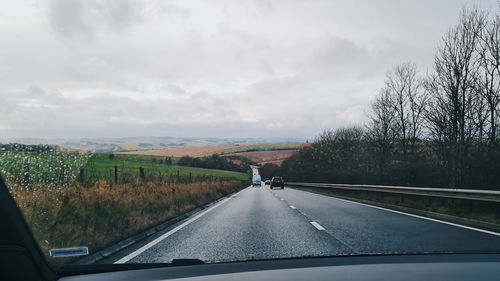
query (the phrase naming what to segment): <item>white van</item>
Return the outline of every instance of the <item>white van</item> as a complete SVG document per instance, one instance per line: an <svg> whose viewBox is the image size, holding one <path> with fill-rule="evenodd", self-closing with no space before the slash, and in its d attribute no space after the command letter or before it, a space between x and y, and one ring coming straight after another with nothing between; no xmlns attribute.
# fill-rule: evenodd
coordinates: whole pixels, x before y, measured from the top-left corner
<svg viewBox="0 0 500 281"><path fill-rule="evenodd" d="M256 186L260 187L261 185L261 179L260 175L256 174L254 174L252 178L252 186Z"/></svg>

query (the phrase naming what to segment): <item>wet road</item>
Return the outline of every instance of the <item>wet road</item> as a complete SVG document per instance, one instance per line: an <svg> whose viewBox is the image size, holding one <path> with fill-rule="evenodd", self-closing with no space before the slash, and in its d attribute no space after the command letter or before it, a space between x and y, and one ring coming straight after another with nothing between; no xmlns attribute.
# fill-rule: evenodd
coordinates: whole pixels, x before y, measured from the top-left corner
<svg viewBox="0 0 500 281"><path fill-rule="evenodd" d="M249 187L197 214L144 241L126 249L102 261L102 263L144 263L167 262L180 258L197 258L207 262L288 257L363 254L396 253L495 251L500 252L500 236L389 211L374 207L334 198L288 188L281 190L270 190L268 186L264 187Z"/></svg>

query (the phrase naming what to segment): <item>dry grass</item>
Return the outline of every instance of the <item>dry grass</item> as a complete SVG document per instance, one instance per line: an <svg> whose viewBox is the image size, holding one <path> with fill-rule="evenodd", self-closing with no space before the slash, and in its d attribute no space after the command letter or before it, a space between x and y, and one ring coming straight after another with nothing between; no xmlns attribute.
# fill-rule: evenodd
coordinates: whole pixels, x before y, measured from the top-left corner
<svg viewBox="0 0 500 281"><path fill-rule="evenodd" d="M332 196L338 196L342 198L350 198L398 206L425 211L438 213L490 223L500 225L500 204L493 202L488 202L472 201L460 199L444 198L437 197L433 198L414 195L405 195L403 202L400 194L383 193L376 192L329 189L304 187L293 187L298 189L322 194Z"/></svg>
<svg viewBox="0 0 500 281"><path fill-rule="evenodd" d="M22 188L11 188L10 192L16 200L44 253L48 254L48 249L75 246L88 246L91 253L99 250L164 221L238 190L242 186L242 182L238 180L228 180L226 181L209 181L185 184L175 183L157 183L149 182L142 184L129 184L111 185L105 181L99 181L90 187L73 186L65 188L35 187L31 190L26 190Z"/></svg>
<svg viewBox="0 0 500 281"><path fill-rule="evenodd" d="M228 145L226 146L209 146L191 147L187 147L166 149L150 150L140 151L124 152L120 152L120 154L134 154L143 155L164 156L181 157L185 156L198 157L208 156L217 153L221 153L228 149L237 148L241 146L234 146ZM246 145L240 145L243 146L248 146Z"/></svg>
<svg viewBox="0 0 500 281"><path fill-rule="evenodd" d="M208 146L188 147L175 148L151 150L120 152L120 154L134 154L143 155L162 156L181 157L185 156L196 157L200 157L209 156L213 154L225 154L232 153L250 151L280 149L280 150L289 148L292 150L296 150L301 147L306 146L311 144L296 143L298 144L251 144L229 145Z"/></svg>

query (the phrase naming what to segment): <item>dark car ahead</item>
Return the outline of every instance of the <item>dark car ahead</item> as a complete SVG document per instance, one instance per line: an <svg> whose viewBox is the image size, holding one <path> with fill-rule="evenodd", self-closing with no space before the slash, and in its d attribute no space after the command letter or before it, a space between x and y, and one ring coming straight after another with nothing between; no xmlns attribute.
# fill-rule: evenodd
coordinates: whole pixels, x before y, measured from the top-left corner
<svg viewBox="0 0 500 281"><path fill-rule="evenodd" d="M273 189L275 187L281 187L281 189L284 189L284 180L280 177L273 177L270 184L270 188Z"/></svg>
<svg viewBox="0 0 500 281"><path fill-rule="evenodd" d="M271 181L269 180L265 180L265 185L270 185Z"/></svg>

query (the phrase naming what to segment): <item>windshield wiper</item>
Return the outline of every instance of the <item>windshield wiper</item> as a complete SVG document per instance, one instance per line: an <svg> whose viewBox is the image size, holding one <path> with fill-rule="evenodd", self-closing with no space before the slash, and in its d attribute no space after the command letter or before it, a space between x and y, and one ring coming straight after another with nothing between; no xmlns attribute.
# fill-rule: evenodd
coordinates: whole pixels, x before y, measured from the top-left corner
<svg viewBox="0 0 500 281"><path fill-rule="evenodd" d="M205 264L202 260L198 259L173 259L171 263L172 266L176 266L193 265L198 265Z"/></svg>
<svg viewBox="0 0 500 281"><path fill-rule="evenodd" d="M136 263L114 264L93 264L83 265L71 264L67 264L60 266L57 270L61 276L76 275L97 273L119 271L128 270L145 269L165 267L185 266L192 265L201 265L206 263L199 259L174 259L169 263Z"/></svg>

